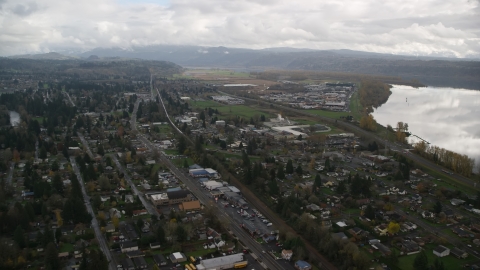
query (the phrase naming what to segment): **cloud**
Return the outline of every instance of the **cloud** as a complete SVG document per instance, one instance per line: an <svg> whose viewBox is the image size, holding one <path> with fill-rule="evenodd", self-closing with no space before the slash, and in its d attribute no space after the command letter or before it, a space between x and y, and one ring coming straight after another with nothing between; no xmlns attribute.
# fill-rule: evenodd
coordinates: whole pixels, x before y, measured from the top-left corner
<svg viewBox="0 0 480 270"><path fill-rule="evenodd" d="M300 48L327 49L349 49L398 54L429 55L444 55L463 57L480 54L480 10L478 1L462 0L453 1L435 0L428 1L406 0L396 0L380 2L372 0L321 1L251 0L240 1L206 0L201 1L173 0L169 1L85 0L80 3L69 0L62 1L52 0L32 1L14 0L0 0L0 55L6 55L64 50L86 50L98 47L116 47L127 48L160 44L175 44L253 48L255 49L286 46Z"/></svg>
<svg viewBox="0 0 480 270"><path fill-rule="evenodd" d="M12 10L13 13L19 16L27 16L33 13L34 12L38 9L37 4L34 2L30 3L24 4L17 4Z"/></svg>

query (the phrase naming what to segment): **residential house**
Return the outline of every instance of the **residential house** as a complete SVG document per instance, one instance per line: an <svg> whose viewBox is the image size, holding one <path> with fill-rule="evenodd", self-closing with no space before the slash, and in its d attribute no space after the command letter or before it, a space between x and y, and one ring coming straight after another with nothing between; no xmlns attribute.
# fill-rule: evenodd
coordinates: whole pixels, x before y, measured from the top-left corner
<svg viewBox="0 0 480 270"><path fill-rule="evenodd" d="M450 250L450 252L451 254L458 258L464 259L468 257L468 253L463 250L460 249L456 247L455 247Z"/></svg>
<svg viewBox="0 0 480 270"><path fill-rule="evenodd" d="M156 242L152 243L150 243L150 248L153 249L159 249L161 247L160 243Z"/></svg>
<svg viewBox="0 0 480 270"><path fill-rule="evenodd" d="M381 236L387 235L388 231L388 226L385 224L381 224L377 226L374 229L375 232Z"/></svg>
<svg viewBox="0 0 480 270"><path fill-rule="evenodd" d="M391 254L391 250L386 246L379 242L380 243L377 243L371 246L378 250L385 256L387 256Z"/></svg>
<svg viewBox="0 0 480 270"><path fill-rule="evenodd" d="M439 257L444 257L449 255L450 253L450 249L442 245L439 245L433 249L433 254Z"/></svg>
<svg viewBox="0 0 480 270"><path fill-rule="evenodd" d="M124 270L135 270L135 267L133 261L129 258L127 258L122 261L122 266Z"/></svg>
<svg viewBox="0 0 480 270"><path fill-rule="evenodd" d="M154 261L157 265L158 267L167 265L167 262L165 258L162 254L155 254L157 255L153 255L153 259Z"/></svg>
<svg viewBox="0 0 480 270"><path fill-rule="evenodd" d="M289 261L290 261L293 255L293 251L291 250L287 250L283 249L281 253L282 259Z"/></svg>
<svg viewBox="0 0 480 270"><path fill-rule="evenodd" d="M109 224L105 227L105 231L110 233L115 232L115 226L113 224Z"/></svg>
<svg viewBox="0 0 480 270"><path fill-rule="evenodd" d="M136 266L136 269L145 269L149 266L148 265L144 257L137 257L133 259L134 262Z"/></svg>
<svg viewBox="0 0 480 270"><path fill-rule="evenodd" d="M146 209L142 209L140 210L135 210L132 212L132 216L135 216L133 217L137 216L144 215L148 214L148 211Z"/></svg>
<svg viewBox="0 0 480 270"><path fill-rule="evenodd" d="M341 240L346 240L349 238L344 234L346 233L340 232L336 233L333 233L333 237L337 238Z"/></svg>
<svg viewBox="0 0 480 270"><path fill-rule="evenodd" d="M362 236L363 230L357 227L355 227L348 230L348 232L353 236L356 238L361 238Z"/></svg>
<svg viewBox="0 0 480 270"><path fill-rule="evenodd" d="M135 251L138 250L138 246L136 242L128 241L120 244L121 250L122 253L126 253L131 251Z"/></svg>
<svg viewBox="0 0 480 270"><path fill-rule="evenodd" d="M311 265L305 261L301 260L300 260L296 262L295 263L295 268L298 270L308 270L312 269Z"/></svg>
<svg viewBox="0 0 480 270"><path fill-rule="evenodd" d="M401 249L401 251L405 254L409 255L419 253L421 249L420 250L420 246L414 241L410 240L404 240L400 243Z"/></svg>

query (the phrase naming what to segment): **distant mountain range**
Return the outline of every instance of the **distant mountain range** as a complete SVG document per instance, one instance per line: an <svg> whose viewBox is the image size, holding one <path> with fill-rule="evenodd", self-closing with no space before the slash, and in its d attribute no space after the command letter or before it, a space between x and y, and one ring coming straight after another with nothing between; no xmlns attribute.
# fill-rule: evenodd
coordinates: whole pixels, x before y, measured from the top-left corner
<svg viewBox="0 0 480 270"><path fill-rule="evenodd" d="M170 61L182 66L194 68L202 67L213 68L227 68L239 70L256 71L275 69L326 71L384 75L401 77L408 80L416 79L425 84L435 86L445 86L474 89L480 89L480 60L437 57L421 57L385 54L346 50L320 50L285 48L273 48L258 50L236 48L168 45L156 45L158 46L135 47L130 49L112 48L98 48L78 54L71 54L65 55L54 53L39 55L27 55L11 57L15 58L54 59L62 60L62 56L71 59L77 57L94 61L112 57Z"/></svg>

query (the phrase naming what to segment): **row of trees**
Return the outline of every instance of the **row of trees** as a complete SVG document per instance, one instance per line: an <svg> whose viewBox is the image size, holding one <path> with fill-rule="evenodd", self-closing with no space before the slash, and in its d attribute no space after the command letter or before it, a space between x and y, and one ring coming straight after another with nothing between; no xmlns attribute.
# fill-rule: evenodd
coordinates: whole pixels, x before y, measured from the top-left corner
<svg viewBox="0 0 480 270"><path fill-rule="evenodd" d="M455 152L433 145L429 145L422 140L414 145L414 148L417 153L422 156L433 161L434 162L452 170L457 173L461 174L467 177L470 177L474 168L475 160L470 158L466 155L459 154Z"/></svg>

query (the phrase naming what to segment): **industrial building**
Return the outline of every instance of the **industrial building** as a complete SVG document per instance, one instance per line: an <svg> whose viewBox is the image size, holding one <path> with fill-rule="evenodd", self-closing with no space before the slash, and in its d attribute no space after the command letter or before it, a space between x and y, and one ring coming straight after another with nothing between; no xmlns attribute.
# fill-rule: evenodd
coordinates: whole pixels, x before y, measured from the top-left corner
<svg viewBox="0 0 480 270"><path fill-rule="evenodd" d="M243 253L239 253L237 254L236 254L225 256L210 259L204 260L201 261L200 264L196 265L196 268L200 270L206 270L213 269L218 270L234 268L236 264L244 263Z"/></svg>

